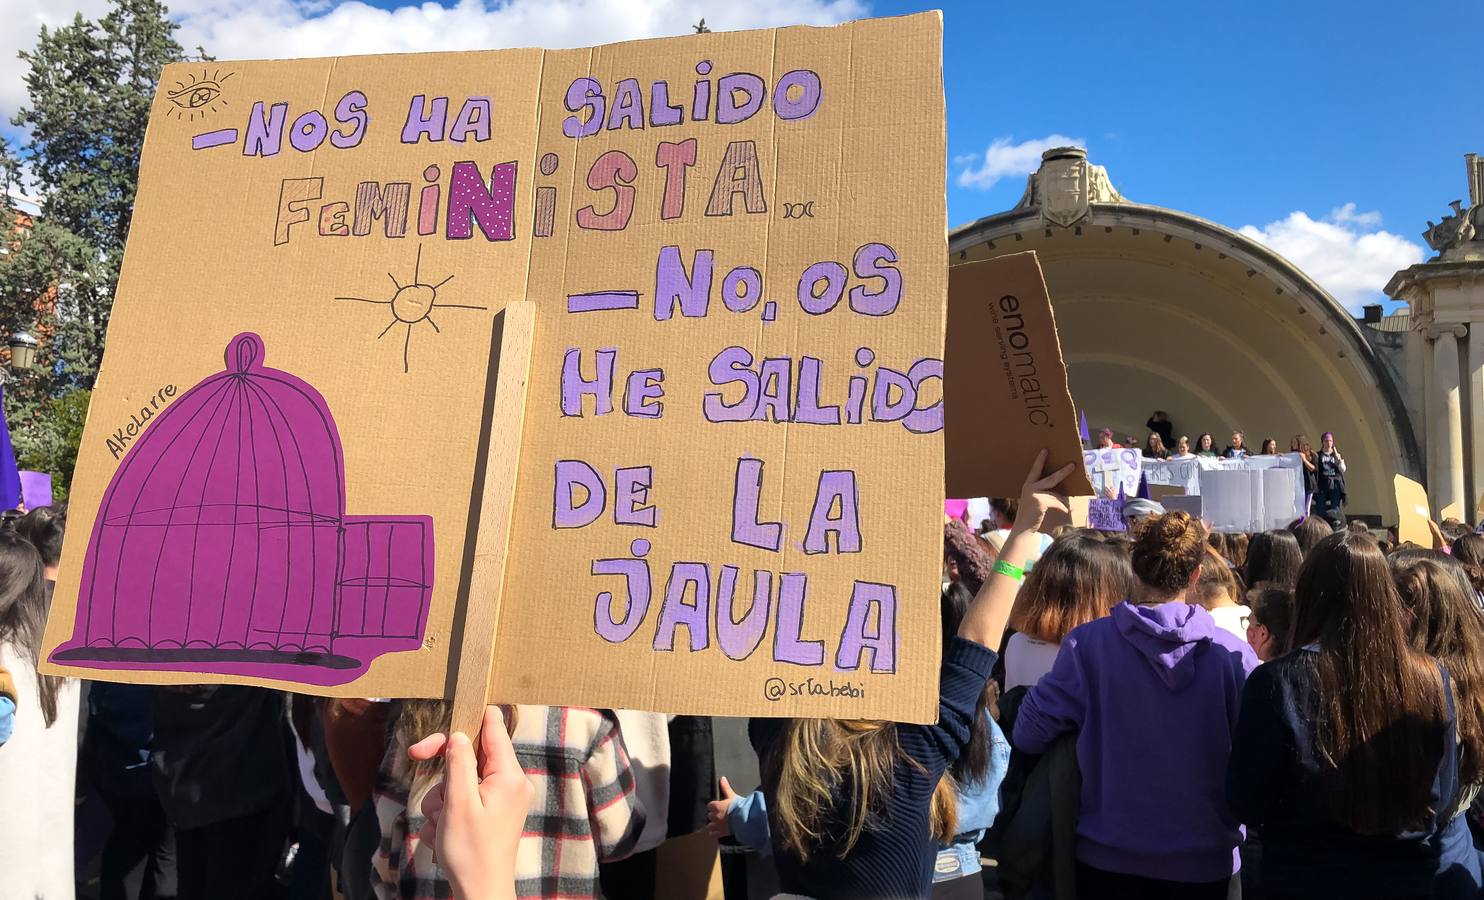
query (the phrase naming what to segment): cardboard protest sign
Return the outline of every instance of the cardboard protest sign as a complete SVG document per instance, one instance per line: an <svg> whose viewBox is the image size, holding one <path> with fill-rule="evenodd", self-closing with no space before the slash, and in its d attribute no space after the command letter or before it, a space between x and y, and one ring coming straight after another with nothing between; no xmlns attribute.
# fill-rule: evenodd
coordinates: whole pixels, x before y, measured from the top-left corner
<svg viewBox="0 0 1484 900"><path fill-rule="evenodd" d="M1029 252L954 265L949 270L949 311L944 366L945 460L947 491L952 496L1019 497L1029 462L1042 447L1048 449L1047 472L1078 460L1082 450L1077 413L1070 397L1051 304L1035 253ZM1079 467L1062 483L1061 490L1072 495L1092 494L1092 485Z"/></svg>
<svg viewBox="0 0 1484 900"><path fill-rule="evenodd" d="M1465 521L1465 516L1462 503L1455 501L1443 507L1439 514L1440 521L1452 518L1461 521Z"/></svg>
<svg viewBox="0 0 1484 900"><path fill-rule="evenodd" d="M1087 527L1103 531L1118 532L1127 531L1127 524L1123 516L1124 500L1116 498L1093 497L1089 500L1088 509Z"/></svg>
<svg viewBox="0 0 1484 900"><path fill-rule="evenodd" d="M469 593L485 460L521 429L493 419L498 311L525 298L536 304L522 439L501 452L518 468L502 588L473 602L499 602L489 692L498 701L657 709L672 712L933 719L937 694L946 232L940 16L928 14L840 26L700 35L558 52L531 50L170 65L154 101L127 255L71 498L72 527L44 649L52 672L146 682L235 681L347 696L446 696Z"/></svg>
<svg viewBox="0 0 1484 900"><path fill-rule="evenodd" d="M1417 482L1398 474L1394 478L1394 493L1397 511L1398 542L1412 542L1424 548L1432 547L1432 535L1430 525L1430 507L1425 488Z"/></svg>

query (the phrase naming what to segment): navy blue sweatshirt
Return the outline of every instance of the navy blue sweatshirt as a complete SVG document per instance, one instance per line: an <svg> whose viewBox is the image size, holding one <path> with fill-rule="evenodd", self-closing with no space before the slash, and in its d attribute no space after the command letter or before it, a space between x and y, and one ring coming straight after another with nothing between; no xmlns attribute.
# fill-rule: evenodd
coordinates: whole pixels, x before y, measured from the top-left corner
<svg viewBox="0 0 1484 900"><path fill-rule="evenodd" d="M1317 709L1315 670L1304 649L1259 666L1246 680L1225 783L1228 803L1241 821L1257 829L1262 843L1261 882L1285 896L1365 898L1431 897L1449 900L1477 897L1480 880L1479 866L1463 816L1433 822L1422 832L1391 835L1360 835L1342 825L1343 776L1336 768L1320 764L1312 731ZM1450 700L1450 720L1440 751L1440 765L1432 787L1431 808L1440 811L1452 806L1459 792L1456 733Z"/></svg>
<svg viewBox="0 0 1484 900"><path fill-rule="evenodd" d="M833 816L823 827L824 839L812 850L807 863L778 844L782 831L769 808L775 865L781 891L827 900L841 899L888 900L925 897L931 889L932 869L937 850L930 828L931 797L940 778L969 742L975 708L997 657L993 651L957 636L945 649L941 672L939 721L934 725L896 724L899 743L907 759L897 764L884 816L875 828L864 831L844 861L838 857L847 830L840 816ZM749 737L762 762L762 789L769 798L777 796L777 766L769 764L771 748L787 719L751 719ZM838 792L832 808L843 813L850 809L849 798Z"/></svg>

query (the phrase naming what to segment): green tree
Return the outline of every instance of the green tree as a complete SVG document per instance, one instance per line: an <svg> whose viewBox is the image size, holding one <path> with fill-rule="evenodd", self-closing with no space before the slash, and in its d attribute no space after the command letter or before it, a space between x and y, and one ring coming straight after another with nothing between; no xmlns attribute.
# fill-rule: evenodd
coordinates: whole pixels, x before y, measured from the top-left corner
<svg viewBox="0 0 1484 900"><path fill-rule="evenodd" d="M75 389L54 398L47 399L34 407L31 421L14 430L13 441L18 467L22 469L49 473L52 477L54 501L61 504L67 500L90 401L90 392L85 389Z"/></svg>
<svg viewBox="0 0 1484 900"><path fill-rule="evenodd" d="M67 27L40 30L35 49L19 54L29 66L25 79L29 101L11 121L27 134L20 153L42 205L36 229L17 246L0 277L0 293L5 297L5 315L24 326L28 314L52 334L52 360L60 360L67 385L89 386L96 375L137 189L137 169L155 86L164 64L189 58L173 36L176 26L159 0L114 0L108 13L96 22L77 16ZM55 311L34 312L33 305L55 289Z"/></svg>
<svg viewBox="0 0 1484 900"><path fill-rule="evenodd" d="M42 339L36 371L10 380L6 387L6 413L22 464L44 465L64 491L70 477L78 436L72 416L86 412L88 394L98 369L137 190L137 169L156 83L164 64L205 55L188 56L173 36L177 27L160 0L112 0L109 11L95 22L80 16L58 29L41 28L34 49L22 52L28 101L11 120L25 135L18 149L0 140L0 188L23 187L40 198L40 212L32 228L17 235L5 229L6 254L0 258L0 333L28 330ZM6 225L16 216L6 190Z"/></svg>

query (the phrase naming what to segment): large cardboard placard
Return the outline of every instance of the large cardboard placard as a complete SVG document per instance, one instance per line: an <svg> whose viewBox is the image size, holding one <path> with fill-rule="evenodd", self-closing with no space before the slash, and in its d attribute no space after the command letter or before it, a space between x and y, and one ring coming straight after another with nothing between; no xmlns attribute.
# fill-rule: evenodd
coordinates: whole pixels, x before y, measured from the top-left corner
<svg viewBox="0 0 1484 900"><path fill-rule="evenodd" d="M1042 447L1048 449L1047 472L1079 460L1082 452L1078 417L1069 392L1052 306L1035 252L1023 252L989 260L956 264L949 272L949 322L945 351L946 478L949 497L1016 497L1021 493L1027 464ZM1094 492L1086 473L1078 466L1061 486L1070 495L1086 495Z"/></svg>
<svg viewBox="0 0 1484 900"><path fill-rule="evenodd" d="M1430 506L1425 487L1417 482L1399 474L1394 477L1394 493L1397 510L1398 541L1402 543L1411 542L1425 548L1432 547L1432 534L1430 524Z"/></svg>
<svg viewBox="0 0 1484 900"><path fill-rule="evenodd" d="M496 700L686 712L933 719L936 710L943 467L942 345L947 287L941 17L925 14L842 26L699 35L557 52L533 50L170 65L152 107L135 218L72 496L71 528L46 641L50 672L144 682L235 681L350 696L445 696L465 605L485 449L513 426L487 420L495 374L491 320L508 302L530 298L537 307L519 472L490 682Z"/></svg>

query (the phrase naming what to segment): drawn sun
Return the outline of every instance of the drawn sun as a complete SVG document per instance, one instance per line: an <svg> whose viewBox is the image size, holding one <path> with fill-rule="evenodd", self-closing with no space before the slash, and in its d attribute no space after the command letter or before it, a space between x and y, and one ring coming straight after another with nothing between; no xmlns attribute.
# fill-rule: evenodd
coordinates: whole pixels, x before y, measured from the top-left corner
<svg viewBox="0 0 1484 900"><path fill-rule="evenodd" d="M188 74L186 82L174 81L175 88L166 93L166 99L174 106L167 111L179 119L193 121L198 117L204 118L229 104L223 96L224 84L235 73L227 72L224 76L219 69L209 73L204 67L199 76L193 72Z"/></svg>
<svg viewBox="0 0 1484 900"><path fill-rule="evenodd" d="M390 306L393 319L377 336L378 341L400 323L406 326L403 354L403 373L409 372L410 342L413 326L423 321L432 327L435 333L441 334L441 329L430 316L434 309L453 309L484 310L488 307L438 302L438 291L455 277L451 275L434 284L420 282L420 267L421 245L417 250L412 281L404 286L391 272L386 273L394 285L395 291L391 298L386 300L338 295L335 299Z"/></svg>

